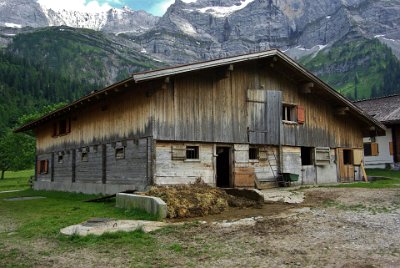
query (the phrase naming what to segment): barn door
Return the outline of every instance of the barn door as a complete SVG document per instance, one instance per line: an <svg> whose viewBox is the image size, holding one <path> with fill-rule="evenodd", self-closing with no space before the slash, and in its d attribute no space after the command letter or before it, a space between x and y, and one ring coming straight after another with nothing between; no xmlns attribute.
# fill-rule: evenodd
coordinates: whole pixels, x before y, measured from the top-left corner
<svg viewBox="0 0 400 268"><path fill-rule="evenodd" d="M250 144L262 144L279 145L280 135L282 92L273 90L248 90L247 93L248 121L248 138Z"/></svg>
<svg viewBox="0 0 400 268"><path fill-rule="evenodd" d="M346 149L341 148L337 149L337 160L339 172L339 176L340 182L344 183L347 182L353 182L355 177L354 160L354 153L352 149Z"/></svg>

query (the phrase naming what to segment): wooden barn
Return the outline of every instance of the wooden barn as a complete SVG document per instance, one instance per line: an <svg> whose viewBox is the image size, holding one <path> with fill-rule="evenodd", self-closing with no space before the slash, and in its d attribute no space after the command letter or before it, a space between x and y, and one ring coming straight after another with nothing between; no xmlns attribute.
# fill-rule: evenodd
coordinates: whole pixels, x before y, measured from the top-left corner
<svg viewBox="0 0 400 268"><path fill-rule="evenodd" d="M382 125L280 51L271 50L263 52L135 74L130 78L93 93L18 129L17 132L33 130L36 136L36 172L35 189L70 191L89 193L114 193L126 190L143 190L152 185L169 185L190 183L200 179L208 184L220 187L254 187L255 183L272 187L277 185L276 180L279 173L291 173L299 176L298 184L332 183L340 181L352 181L360 177L359 166L363 158L363 137L385 134Z"/></svg>

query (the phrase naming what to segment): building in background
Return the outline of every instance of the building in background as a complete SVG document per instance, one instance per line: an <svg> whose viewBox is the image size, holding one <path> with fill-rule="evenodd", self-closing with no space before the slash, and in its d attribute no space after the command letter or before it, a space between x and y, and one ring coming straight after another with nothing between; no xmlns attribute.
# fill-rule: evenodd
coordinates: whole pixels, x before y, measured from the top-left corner
<svg viewBox="0 0 400 268"><path fill-rule="evenodd" d="M364 148L365 164L367 168L392 168L394 167L399 168L400 158L400 95L393 95L390 96L366 100L355 102L356 105L378 120L385 125L386 131L386 135L384 136L372 137L364 138Z"/></svg>

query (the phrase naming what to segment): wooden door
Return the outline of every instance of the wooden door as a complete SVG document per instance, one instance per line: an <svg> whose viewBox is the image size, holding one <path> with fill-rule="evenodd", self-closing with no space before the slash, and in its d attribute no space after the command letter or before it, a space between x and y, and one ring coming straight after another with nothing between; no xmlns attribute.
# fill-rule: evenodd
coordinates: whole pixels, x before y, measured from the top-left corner
<svg viewBox="0 0 400 268"><path fill-rule="evenodd" d="M354 166L354 158L353 151L354 150L350 149L339 148L338 150L337 148L337 158L339 179L341 183L349 182L353 182L355 177L354 172L355 171Z"/></svg>
<svg viewBox="0 0 400 268"><path fill-rule="evenodd" d="M261 144L278 145L280 140L281 113L282 111L282 92L273 90L255 90L249 89L247 92L248 124L248 136L250 144Z"/></svg>

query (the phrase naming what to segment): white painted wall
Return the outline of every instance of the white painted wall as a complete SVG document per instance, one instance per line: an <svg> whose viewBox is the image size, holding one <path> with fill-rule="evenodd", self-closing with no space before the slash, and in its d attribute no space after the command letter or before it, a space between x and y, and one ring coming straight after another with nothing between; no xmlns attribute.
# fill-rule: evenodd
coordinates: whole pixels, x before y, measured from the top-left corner
<svg viewBox="0 0 400 268"><path fill-rule="evenodd" d="M167 185L186 184L195 182L200 177L206 184L215 185L214 174L214 144L206 144L184 143L189 146L199 146L199 160L172 160L172 147L173 143L163 142L157 142L156 147L155 172L154 181L156 185Z"/></svg>
<svg viewBox="0 0 400 268"><path fill-rule="evenodd" d="M390 164L392 167L394 163L393 157L394 156L390 155L389 142L392 142L392 129L390 128L386 128L386 136L377 136L375 142L378 143L379 151L379 155L377 156L366 156L364 157L365 167L368 168L385 168L387 164ZM371 138L364 138L364 143L366 143L371 142Z"/></svg>

